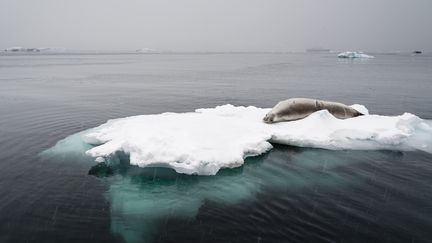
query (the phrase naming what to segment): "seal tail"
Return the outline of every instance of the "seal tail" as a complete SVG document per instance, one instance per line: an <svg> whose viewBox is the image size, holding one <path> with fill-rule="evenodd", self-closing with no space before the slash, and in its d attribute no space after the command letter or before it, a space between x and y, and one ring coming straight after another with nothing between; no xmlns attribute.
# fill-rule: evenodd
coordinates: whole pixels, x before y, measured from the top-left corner
<svg viewBox="0 0 432 243"><path fill-rule="evenodd" d="M354 117L355 117L366 115L356 110L356 114L355 112Z"/></svg>
<svg viewBox="0 0 432 243"><path fill-rule="evenodd" d="M349 106L355 110L354 114L356 115L354 116L368 115L369 113L368 109L365 106L357 104L356 104Z"/></svg>

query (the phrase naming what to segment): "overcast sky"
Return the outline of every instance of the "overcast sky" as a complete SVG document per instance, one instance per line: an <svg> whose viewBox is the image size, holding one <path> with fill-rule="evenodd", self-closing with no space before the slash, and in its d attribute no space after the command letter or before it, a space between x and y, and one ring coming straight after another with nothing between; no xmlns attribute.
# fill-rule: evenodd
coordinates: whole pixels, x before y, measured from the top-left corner
<svg viewBox="0 0 432 243"><path fill-rule="evenodd" d="M393 51L432 50L432 0L0 0L0 49L12 46L35 47L45 47L52 46L73 49L100 50L132 50L142 48L176 51L300 51L312 47L326 47L335 50Z"/></svg>

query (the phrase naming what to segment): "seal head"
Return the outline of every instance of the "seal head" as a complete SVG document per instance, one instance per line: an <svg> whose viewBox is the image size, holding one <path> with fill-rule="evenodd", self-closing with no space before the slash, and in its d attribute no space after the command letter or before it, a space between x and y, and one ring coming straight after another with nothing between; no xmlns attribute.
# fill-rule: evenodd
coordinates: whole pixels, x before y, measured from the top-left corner
<svg viewBox="0 0 432 243"><path fill-rule="evenodd" d="M271 112L267 113L263 119L264 122L268 124L274 123L275 114Z"/></svg>

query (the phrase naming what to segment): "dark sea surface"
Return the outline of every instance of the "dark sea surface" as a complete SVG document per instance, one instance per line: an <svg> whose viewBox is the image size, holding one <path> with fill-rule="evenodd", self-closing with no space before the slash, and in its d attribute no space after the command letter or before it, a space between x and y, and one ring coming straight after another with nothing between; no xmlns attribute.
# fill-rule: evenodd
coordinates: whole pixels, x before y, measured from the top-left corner
<svg viewBox="0 0 432 243"><path fill-rule="evenodd" d="M151 54L106 54L7 55L2 53L0 60L0 242L432 242L432 155L424 152L374 151L336 151L275 145L274 149L264 155L248 158L242 167L222 170L215 176L191 176L178 174L163 168L143 169L128 165L127 158L122 158L118 166L104 167L81 155L85 148L69 146L63 156L42 156L43 152L68 136L99 125L110 119L135 115L168 112L183 112L226 104L272 107L279 101L292 97L310 97L333 100L349 104L364 104L373 114L398 115L408 111L424 119L432 119L432 54L373 54L376 59L356 60L338 59L335 53Z"/></svg>

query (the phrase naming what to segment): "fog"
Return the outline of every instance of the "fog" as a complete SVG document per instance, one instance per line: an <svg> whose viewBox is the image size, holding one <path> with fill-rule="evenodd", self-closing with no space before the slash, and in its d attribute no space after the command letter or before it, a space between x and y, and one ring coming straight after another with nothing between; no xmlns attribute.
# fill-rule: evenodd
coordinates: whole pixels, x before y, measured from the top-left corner
<svg viewBox="0 0 432 243"><path fill-rule="evenodd" d="M167 51L299 51L313 47L323 47L335 50L392 51L432 50L432 33L430 25L432 21L432 1L428 0L250 0L87 0L0 0L0 49L12 46L35 47L62 47L70 49L93 50L133 50L141 48L149 48Z"/></svg>

